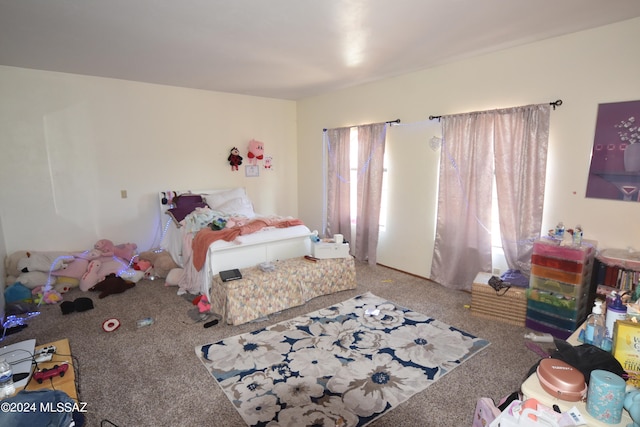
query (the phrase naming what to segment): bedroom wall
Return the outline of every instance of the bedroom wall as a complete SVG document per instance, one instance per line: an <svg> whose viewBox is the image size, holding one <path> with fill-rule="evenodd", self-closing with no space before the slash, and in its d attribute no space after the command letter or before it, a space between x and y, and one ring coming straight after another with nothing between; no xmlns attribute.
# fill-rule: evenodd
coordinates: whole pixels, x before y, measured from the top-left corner
<svg viewBox="0 0 640 427"><path fill-rule="evenodd" d="M403 126L389 128L387 141L390 185L390 220L379 241L378 262L396 268L425 277L430 274L435 228L438 153L429 148L429 139L439 132L439 126L428 120L429 115L449 114L549 102L560 98L565 103L551 114L550 139L543 230L551 228L561 219L569 228L579 223L585 228L585 238L597 240L600 248L615 247L640 249L640 203L585 198L585 194L598 104L640 99L640 56L634 54L636 41L640 39L640 18L629 21L463 60L430 69L307 99L298 102L298 154L300 215L311 227L320 229L322 222L322 129L391 120L401 118Z"/></svg>
<svg viewBox="0 0 640 427"><path fill-rule="evenodd" d="M21 249L42 250L85 250L101 238L108 238L117 243L132 242L145 250L158 245L161 232L157 192L169 189L193 190L244 186L254 202L257 213L297 215L297 180L296 111L295 102L94 77L7 67L0 68L0 201L0 213L4 234L3 242L8 253ZM232 172L227 160L231 147L237 146L246 160L247 144L252 137L265 142L265 154L273 157L273 170L261 170L258 178L246 178L243 170ZM128 198L121 198L121 190L126 190Z"/></svg>
<svg viewBox="0 0 640 427"><path fill-rule="evenodd" d="M6 287L5 279L6 275L5 263L1 261L0 266L0 317L4 322L5 308L5 300L4 291ZM0 259L4 260L7 254L5 243L4 234L2 224L2 219L0 215Z"/></svg>

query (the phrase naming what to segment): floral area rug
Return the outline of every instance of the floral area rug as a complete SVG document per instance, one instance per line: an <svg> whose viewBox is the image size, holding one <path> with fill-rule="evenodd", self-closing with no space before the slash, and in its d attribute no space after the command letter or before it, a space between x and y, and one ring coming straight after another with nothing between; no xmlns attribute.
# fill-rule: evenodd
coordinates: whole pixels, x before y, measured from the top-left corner
<svg viewBox="0 0 640 427"><path fill-rule="evenodd" d="M489 344L486 340L480 339L427 316L404 308L369 293L326 308L252 332L231 337L217 342L196 347L196 353L249 426L328 426L333 427L364 426L423 390Z"/></svg>

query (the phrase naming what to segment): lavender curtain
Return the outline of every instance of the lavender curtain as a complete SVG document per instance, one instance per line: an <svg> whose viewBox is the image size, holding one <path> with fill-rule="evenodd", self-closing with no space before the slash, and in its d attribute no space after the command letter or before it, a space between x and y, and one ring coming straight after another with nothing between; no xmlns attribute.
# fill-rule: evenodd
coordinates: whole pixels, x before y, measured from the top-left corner
<svg viewBox="0 0 640 427"><path fill-rule="evenodd" d="M327 168L327 215L326 234L330 236L337 234L342 234L347 241L351 241L350 185L350 128L327 129L327 159L328 163Z"/></svg>
<svg viewBox="0 0 640 427"><path fill-rule="evenodd" d="M326 233L329 237L337 233L343 234L350 243L352 253L358 261L366 261L370 264L376 264L380 209L382 193L383 164L387 123L358 126L357 203L355 236L352 236L350 204L350 128L327 129L327 150L328 154L327 181L327 224Z"/></svg>
<svg viewBox="0 0 640 427"><path fill-rule="evenodd" d="M544 194L550 105L546 104L448 116L443 117L443 141L440 162L437 221L431 279L447 287L470 290L476 273L491 271L491 207L494 166L497 185L500 223L504 249L509 268L519 269L527 274L530 270L531 239L540 235Z"/></svg>
<svg viewBox="0 0 640 427"><path fill-rule="evenodd" d="M387 125L383 123L368 125L358 127L358 167L356 237L353 250L356 260L367 261L372 265L376 265L378 239L379 235L379 222L382 193L382 185L384 166L385 141Z"/></svg>
<svg viewBox="0 0 640 427"><path fill-rule="evenodd" d="M474 113L462 115L448 116L443 118L443 139L441 147L436 232L431 272L431 279L447 287L455 289L470 289L472 281L479 271L491 271L491 214L493 171L493 119L489 114Z"/></svg>
<svg viewBox="0 0 640 427"><path fill-rule="evenodd" d="M504 111L500 110L496 116L495 151L495 171L502 243L508 266L529 275L531 268L531 256L533 248L533 241L540 236L542 225L550 114L550 104L542 104L515 108Z"/></svg>

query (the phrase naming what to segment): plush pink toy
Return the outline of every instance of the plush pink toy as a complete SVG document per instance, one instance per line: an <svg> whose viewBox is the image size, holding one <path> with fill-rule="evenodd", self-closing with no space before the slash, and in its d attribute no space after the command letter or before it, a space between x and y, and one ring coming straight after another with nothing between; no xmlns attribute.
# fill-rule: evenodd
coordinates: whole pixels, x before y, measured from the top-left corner
<svg viewBox="0 0 640 427"><path fill-rule="evenodd" d="M256 165L258 160L262 160L264 157L264 143L253 139L249 142L248 155L247 154L248 159L248 164Z"/></svg>
<svg viewBox="0 0 640 427"><path fill-rule="evenodd" d="M52 272L51 275L55 277L65 277L79 280L79 288L83 291L87 291L109 274L117 274L127 269L129 261L119 257L112 255L103 256L101 251L97 249L92 249L79 253L74 253L74 261L68 264L67 268Z"/></svg>
<svg viewBox="0 0 640 427"><path fill-rule="evenodd" d="M132 259L135 254L136 248L137 250L137 245L133 243L129 243L114 245L112 241L107 239L100 239L94 246L94 248L100 251L102 256L116 256L128 262Z"/></svg>
<svg viewBox="0 0 640 427"><path fill-rule="evenodd" d="M90 261L85 272L79 280L79 288L83 291L87 291L110 274L119 275L120 272L126 270L127 266L126 262L119 260L112 256L108 257L103 257Z"/></svg>

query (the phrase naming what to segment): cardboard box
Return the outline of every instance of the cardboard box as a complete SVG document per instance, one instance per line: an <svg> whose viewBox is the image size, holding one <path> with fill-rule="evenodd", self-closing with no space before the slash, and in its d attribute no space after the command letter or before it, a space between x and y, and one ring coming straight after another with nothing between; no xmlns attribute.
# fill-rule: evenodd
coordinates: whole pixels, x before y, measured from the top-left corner
<svg viewBox="0 0 640 427"><path fill-rule="evenodd" d="M337 258L346 258L350 256L349 251L349 243L342 243L338 244L333 242L321 242L312 242L312 255L316 258L322 259Z"/></svg>
<svg viewBox="0 0 640 427"><path fill-rule="evenodd" d="M628 320L617 320L614 324L613 343L612 354L629 376L627 383L636 387L640 387L640 323L636 323Z"/></svg>
<svg viewBox="0 0 640 427"><path fill-rule="evenodd" d="M526 288L522 288L513 286L501 296L487 283L492 276L490 273L480 272L476 277L472 285L472 296L471 313L475 316L494 320L518 326L525 326L527 307Z"/></svg>

